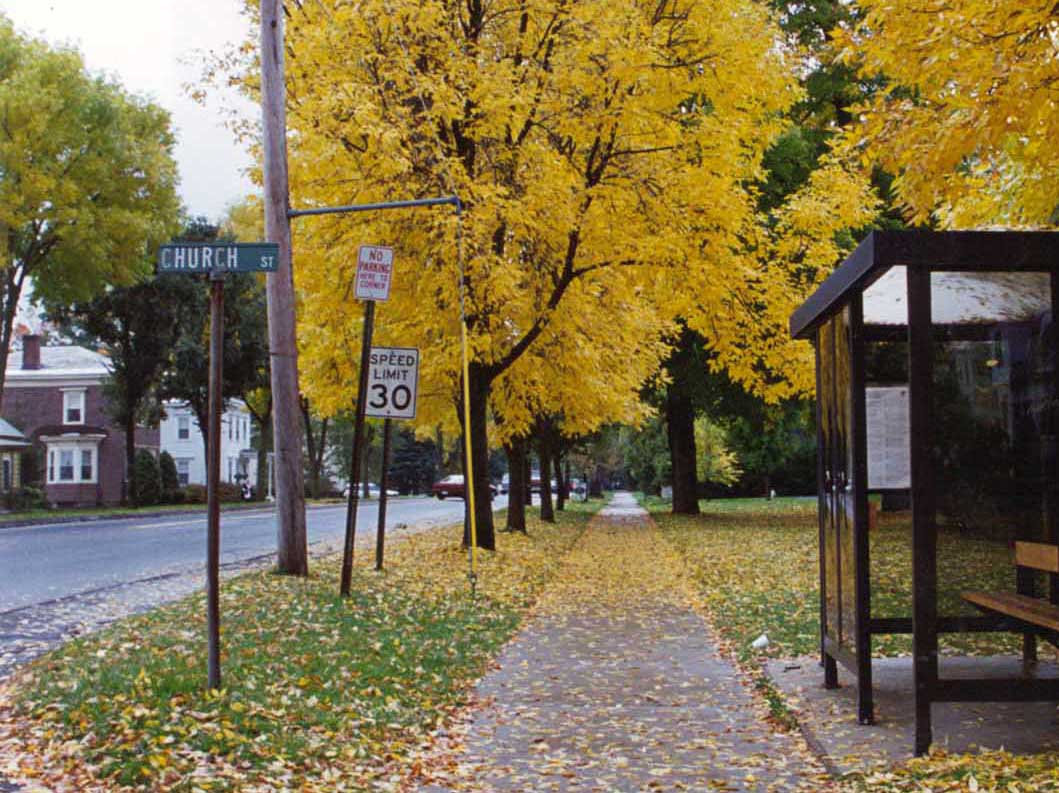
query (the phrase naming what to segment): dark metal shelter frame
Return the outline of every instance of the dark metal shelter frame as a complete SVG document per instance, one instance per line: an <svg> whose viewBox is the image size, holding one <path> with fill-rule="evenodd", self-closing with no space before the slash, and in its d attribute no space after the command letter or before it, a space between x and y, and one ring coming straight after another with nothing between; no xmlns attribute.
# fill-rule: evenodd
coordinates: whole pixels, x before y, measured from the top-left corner
<svg viewBox="0 0 1059 793"><path fill-rule="evenodd" d="M974 231L969 232L873 231L790 318L791 335L815 343L817 386L821 649L826 687L837 687L837 662L857 677L859 722L874 721L871 660L873 636L912 633L916 754L926 753L932 740L931 705L937 701L1059 701L1059 680L1034 677L1037 637L1056 643L1057 632L1002 614L939 614L939 530L963 504L973 513L977 497L996 497L1003 506L980 510L981 522L1002 525L1011 539L1056 543L1059 534L1059 327L1059 234L1044 232ZM907 387L906 469L901 483L911 496L912 614L898 617L873 616L868 493L896 486L869 468L869 419L866 398L872 385L882 383ZM1012 632L1022 635L1024 675L1010 679L947 679L939 673L939 634L956 632ZM1040 596L1046 609L1059 602L1059 576L1038 574L1011 566L1011 585L1018 594ZM890 352L889 376L875 372L882 349ZM902 455L871 454L872 465L879 469ZM895 359L902 371L893 376Z"/></svg>

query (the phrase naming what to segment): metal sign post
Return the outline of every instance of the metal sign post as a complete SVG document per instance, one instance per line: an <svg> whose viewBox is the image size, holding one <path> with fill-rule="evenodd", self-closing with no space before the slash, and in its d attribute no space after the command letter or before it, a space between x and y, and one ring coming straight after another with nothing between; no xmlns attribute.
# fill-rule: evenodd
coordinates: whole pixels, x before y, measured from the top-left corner
<svg viewBox="0 0 1059 793"><path fill-rule="evenodd" d="M221 689L219 586L220 524L219 488L223 367L224 331L224 273L211 273L210 326L210 348L207 484L208 518L207 543L207 621L208 643L208 685L211 690Z"/></svg>
<svg viewBox="0 0 1059 793"><path fill-rule="evenodd" d="M158 274L174 273L210 276L210 320L207 449L207 513L208 519L206 573L207 597L208 687L215 690L221 688L219 587L220 519L219 488L220 470L221 416L223 404L224 294L224 275L229 272L275 272L278 262L278 245L266 243L233 243L229 244L173 243L160 246L156 270Z"/></svg>
<svg viewBox="0 0 1059 793"><path fill-rule="evenodd" d="M382 458L382 468L380 480L380 489L376 543L375 571L383 570L383 563L385 539L385 525L388 496L387 491L389 484L388 468L390 455L392 419L387 417L384 421L384 428Z"/></svg>
<svg viewBox="0 0 1059 793"><path fill-rule="evenodd" d="M383 456L376 543L376 570L382 570L384 552L389 460L391 435L391 423L393 419L414 419L416 415L419 363L419 350L414 348L373 347L370 354L366 416L384 419Z"/></svg>
<svg viewBox="0 0 1059 793"><path fill-rule="evenodd" d="M345 538L341 571L340 588L340 595L346 598L350 594L361 472L361 460L363 453L365 405L366 400L370 347L374 328L375 302L370 300L365 303L362 338L362 345L355 413L353 446L350 466Z"/></svg>
<svg viewBox="0 0 1059 793"><path fill-rule="evenodd" d="M454 208L457 220L457 258L460 274L460 293L461 347L463 389L464 438L467 472L468 512L471 540L468 550L469 572L472 594L475 590L477 574L477 551L476 518L474 512L474 478L473 462L470 458L471 445L470 434L470 413L468 397L469 355L467 340L466 307L465 301L466 283L463 256L462 223L463 204L457 195L443 197L298 209L288 209L287 214L288 219L339 214L382 211L449 205ZM349 527L347 518L347 536Z"/></svg>
<svg viewBox="0 0 1059 793"><path fill-rule="evenodd" d="M393 251L389 247L362 245L358 252L358 261L355 279L355 296L365 301L365 305L354 429L353 449L350 464L349 489L347 500L347 516L340 584L340 595L346 598L350 593L354 552L364 438L364 427L372 337L374 328L375 302L389 299L393 268Z"/></svg>

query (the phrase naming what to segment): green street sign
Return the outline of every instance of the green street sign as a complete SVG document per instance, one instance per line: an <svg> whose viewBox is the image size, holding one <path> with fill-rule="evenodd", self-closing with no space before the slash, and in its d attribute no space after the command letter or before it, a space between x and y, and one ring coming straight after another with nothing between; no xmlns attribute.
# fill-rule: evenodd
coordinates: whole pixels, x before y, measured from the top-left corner
<svg viewBox="0 0 1059 793"><path fill-rule="evenodd" d="M173 243L160 245L156 273L188 273L195 274L217 272L275 272L278 267L278 245L274 243L233 243L223 244L201 243Z"/></svg>

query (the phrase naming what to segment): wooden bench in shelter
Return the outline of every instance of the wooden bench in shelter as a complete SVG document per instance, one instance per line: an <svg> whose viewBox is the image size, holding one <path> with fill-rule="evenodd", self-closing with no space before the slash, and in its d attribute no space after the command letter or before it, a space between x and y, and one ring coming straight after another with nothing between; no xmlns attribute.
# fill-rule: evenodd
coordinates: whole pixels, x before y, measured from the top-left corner
<svg viewBox="0 0 1059 793"><path fill-rule="evenodd" d="M1028 595L1005 592L990 592L972 591L962 593L963 599L984 611L1004 615L1025 624L1053 634L1059 633L1059 606L1046 600ZM1015 566L1059 575L1059 546L1044 543L1017 541L1015 545Z"/></svg>

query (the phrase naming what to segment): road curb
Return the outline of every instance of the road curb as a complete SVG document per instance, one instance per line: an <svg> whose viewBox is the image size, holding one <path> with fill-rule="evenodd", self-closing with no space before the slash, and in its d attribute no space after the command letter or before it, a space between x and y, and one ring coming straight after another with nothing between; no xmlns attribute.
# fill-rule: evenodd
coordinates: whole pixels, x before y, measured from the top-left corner
<svg viewBox="0 0 1059 793"><path fill-rule="evenodd" d="M148 518L177 517L191 515L200 515L205 519L207 512L203 509L175 510L133 513L127 514L70 516L50 518L40 518L6 521L0 520L0 530L48 525L53 525L141 519ZM241 512L274 512L274 506L263 502L252 502L252 504L222 508L222 514ZM307 510L340 507L345 503L307 505Z"/></svg>

